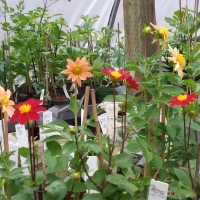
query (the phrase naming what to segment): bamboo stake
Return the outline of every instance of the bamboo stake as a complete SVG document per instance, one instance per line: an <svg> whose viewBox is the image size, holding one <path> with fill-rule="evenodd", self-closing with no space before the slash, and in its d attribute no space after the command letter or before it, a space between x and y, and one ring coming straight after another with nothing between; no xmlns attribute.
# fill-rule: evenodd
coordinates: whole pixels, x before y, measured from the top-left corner
<svg viewBox="0 0 200 200"><path fill-rule="evenodd" d="M100 131L100 127L97 114L96 100L95 93L94 89L91 89L91 95L92 103L94 118L94 120L96 124L96 135L99 146L102 147L101 135ZM98 158L99 158L100 166L101 169L104 169L104 158L102 154L103 153L99 153ZM106 179L104 178L103 183L104 188L106 185Z"/></svg>
<svg viewBox="0 0 200 200"><path fill-rule="evenodd" d="M84 124L87 118L88 110L89 100L90 86L86 86L85 94L84 101L84 110L83 119L82 123ZM81 141L84 141L84 136L82 133L81 137Z"/></svg>

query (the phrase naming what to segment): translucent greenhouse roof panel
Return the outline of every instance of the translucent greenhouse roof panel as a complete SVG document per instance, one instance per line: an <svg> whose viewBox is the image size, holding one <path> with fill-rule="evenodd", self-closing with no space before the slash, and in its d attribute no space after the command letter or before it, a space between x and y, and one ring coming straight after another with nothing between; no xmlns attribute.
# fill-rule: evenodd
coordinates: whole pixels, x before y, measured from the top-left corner
<svg viewBox="0 0 200 200"><path fill-rule="evenodd" d="M47 6L48 14L51 15L58 14L62 14L62 16L66 21L69 27L73 30L75 27L75 25L82 25L83 21L80 17L83 15L88 15L89 17L93 17L97 15L100 16L100 17L94 26L95 29L100 30L100 28L107 25L110 15L113 6L114 0L71 0L71 3L67 0L58 0L56 3L56 0L24 0L25 5L25 9L24 12L26 12L34 9L38 7L42 7L43 8L45 3L47 2ZM16 5L21 1L19 0L7 0L8 7L9 6L13 8L16 9ZM0 20L2 23L2 16Z"/></svg>

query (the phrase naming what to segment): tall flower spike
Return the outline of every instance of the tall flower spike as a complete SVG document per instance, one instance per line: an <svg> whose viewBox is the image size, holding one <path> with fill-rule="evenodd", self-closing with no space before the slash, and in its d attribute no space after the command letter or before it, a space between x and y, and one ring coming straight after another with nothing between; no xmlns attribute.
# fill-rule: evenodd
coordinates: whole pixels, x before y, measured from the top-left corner
<svg viewBox="0 0 200 200"><path fill-rule="evenodd" d="M179 105L183 107L187 106L190 102L194 102L196 100L194 99L198 97L198 95L194 93L190 94L185 94L177 96L172 96L172 100L168 102L170 105L170 106L174 106Z"/></svg>
<svg viewBox="0 0 200 200"><path fill-rule="evenodd" d="M68 65L65 67L68 68L60 73L65 74L69 75L68 76L68 80L72 79L72 82L76 82L79 86L81 86L81 82L82 80L86 80L89 77L93 77L93 76L90 72L92 69L92 67L89 67L89 63L87 62L86 57L84 57L81 59L78 57L75 62L69 59L67 59Z"/></svg>
<svg viewBox="0 0 200 200"><path fill-rule="evenodd" d="M11 91L9 90L5 91L3 87L0 86L0 104L2 111L2 113L6 112L10 118L12 116L15 110L13 107L14 106L14 102L11 100L9 100L11 95Z"/></svg>
<svg viewBox="0 0 200 200"><path fill-rule="evenodd" d="M111 81L116 82L116 81L125 80L130 76L129 72L125 72L124 69L125 68L122 68L119 70L118 71L116 70L112 67L108 68L101 68L101 70L102 72L110 77Z"/></svg>
<svg viewBox="0 0 200 200"><path fill-rule="evenodd" d="M169 51L172 55L172 57L168 57L168 61L169 60L175 63L176 65L174 69L174 71L177 71L179 76L182 78L183 78L183 69L185 65L185 59L183 55L184 54L180 54L178 49L175 46L174 50L170 45L168 45L169 49Z"/></svg>
<svg viewBox="0 0 200 200"><path fill-rule="evenodd" d="M13 115L10 120L12 122L18 119L18 122L23 125L24 124L29 120L39 120L40 118L40 114L39 116L38 112L47 110L46 109L46 108L39 105L42 103L42 100L35 100L32 98L30 99L29 99L25 102L20 103L16 105L16 109Z"/></svg>
<svg viewBox="0 0 200 200"><path fill-rule="evenodd" d="M153 33L155 38L154 39L152 43L154 43L159 40L161 40L162 45L163 49L166 45L166 41L169 37L169 30L165 27L160 27L155 25L150 22L150 24L155 30Z"/></svg>

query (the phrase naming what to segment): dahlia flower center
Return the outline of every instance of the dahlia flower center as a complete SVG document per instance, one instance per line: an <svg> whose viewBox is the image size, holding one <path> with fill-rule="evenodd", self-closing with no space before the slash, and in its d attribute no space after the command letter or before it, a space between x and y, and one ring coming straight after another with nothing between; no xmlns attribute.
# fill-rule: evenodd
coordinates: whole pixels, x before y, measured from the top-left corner
<svg viewBox="0 0 200 200"><path fill-rule="evenodd" d="M162 37L164 39L168 39L169 37L169 33L168 29L164 27L160 27L159 32L159 33Z"/></svg>
<svg viewBox="0 0 200 200"><path fill-rule="evenodd" d="M79 75L82 73L82 67L79 65L75 65L73 68L72 72L74 73L72 74Z"/></svg>
<svg viewBox="0 0 200 200"><path fill-rule="evenodd" d="M20 106L19 109L20 113L22 114L30 112L31 108L31 105L29 104L24 104Z"/></svg>
<svg viewBox="0 0 200 200"><path fill-rule="evenodd" d="M8 100L7 96L4 95L2 98L2 104L6 106L8 106L9 98Z"/></svg>
<svg viewBox="0 0 200 200"><path fill-rule="evenodd" d="M185 95L180 95L176 98L180 101L185 101L187 98L187 94L183 94Z"/></svg>
<svg viewBox="0 0 200 200"><path fill-rule="evenodd" d="M116 77L116 79L121 77L122 75L122 74L116 71L112 71L111 74L115 79Z"/></svg>
<svg viewBox="0 0 200 200"><path fill-rule="evenodd" d="M176 59L178 63L179 63L181 67L184 67L185 65L185 60L183 55L182 54L178 54Z"/></svg>

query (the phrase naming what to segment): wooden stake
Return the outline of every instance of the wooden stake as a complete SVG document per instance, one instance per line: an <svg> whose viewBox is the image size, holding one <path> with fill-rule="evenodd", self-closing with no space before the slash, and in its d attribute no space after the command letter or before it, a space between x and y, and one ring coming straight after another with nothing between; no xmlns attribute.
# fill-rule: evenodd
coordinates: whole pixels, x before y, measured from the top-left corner
<svg viewBox="0 0 200 200"><path fill-rule="evenodd" d="M84 101L84 108L83 121L82 120L83 124L84 124L87 118L88 110L89 100L90 86L86 86L85 94ZM84 141L84 136L82 133L81 137L81 141Z"/></svg>
<svg viewBox="0 0 200 200"><path fill-rule="evenodd" d="M91 95L92 103L94 118L94 120L96 124L96 135L99 146L102 147L101 135L100 131L100 127L97 114L96 101L95 93L94 89L91 89ZM103 153L99 153L98 158L99 158L100 166L101 169L104 169L104 158L102 154ZM103 183L104 188L106 185L106 179L104 178Z"/></svg>
<svg viewBox="0 0 200 200"><path fill-rule="evenodd" d="M3 127L1 127L5 130L3 132L4 136L3 134L4 140L4 152L7 152L8 154L9 150L8 137L8 114L5 112L3 116L5 117L1 120L3 120Z"/></svg>

